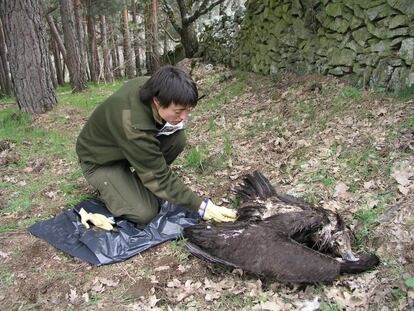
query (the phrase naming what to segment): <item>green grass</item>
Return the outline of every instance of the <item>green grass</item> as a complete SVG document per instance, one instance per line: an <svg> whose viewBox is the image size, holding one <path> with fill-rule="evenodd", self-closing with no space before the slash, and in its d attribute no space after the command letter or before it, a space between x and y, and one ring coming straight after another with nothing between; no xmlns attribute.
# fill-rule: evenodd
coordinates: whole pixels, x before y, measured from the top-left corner
<svg viewBox="0 0 414 311"><path fill-rule="evenodd" d="M328 302L323 301L321 304L322 311L338 311L343 309L336 304L337 303L332 303L328 301Z"/></svg>
<svg viewBox="0 0 414 311"><path fill-rule="evenodd" d="M402 90L401 90L394 94L399 100L404 100L402 101L410 100L414 99L414 86L413 86L406 88Z"/></svg>
<svg viewBox="0 0 414 311"><path fill-rule="evenodd" d="M70 85L68 84L62 87L59 87L56 91L57 97L58 95L59 104L63 103L64 105L68 105L74 107L82 108L86 108L90 109L95 107L98 104L104 101L108 97L122 86L124 82L123 80L118 80L113 83L107 84L88 84L88 88L84 92L72 94Z"/></svg>
<svg viewBox="0 0 414 311"><path fill-rule="evenodd" d="M384 165L383 161L379 155L378 150L373 147L369 145L364 145L360 147L350 148L344 149L344 150L339 157L339 161L342 172L346 175L350 177L355 176L362 180L367 180L372 178L377 175Z"/></svg>
<svg viewBox="0 0 414 311"><path fill-rule="evenodd" d="M224 137L223 146L223 150L215 161L213 165L214 169L216 170L220 170L224 168L230 163L231 163L232 149L231 143L228 137L226 136Z"/></svg>
<svg viewBox="0 0 414 311"><path fill-rule="evenodd" d="M239 308L245 310L250 310L253 308L254 304L252 298L244 295L242 294L233 295L229 295L221 296L218 301L218 310L223 310L223 311L231 309L235 309Z"/></svg>
<svg viewBox="0 0 414 311"><path fill-rule="evenodd" d="M412 116L410 116L407 122L408 124L408 128L412 131L414 131L414 115Z"/></svg>
<svg viewBox="0 0 414 311"><path fill-rule="evenodd" d="M186 166L190 168L195 169L202 172L205 170L205 160L207 159L208 155L208 151L205 147L201 146L197 146L193 148L192 147L186 158Z"/></svg>
<svg viewBox="0 0 414 311"><path fill-rule="evenodd" d="M186 249L184 245L185 240L184 239L180 239L178 240L174 240L170 242L170 248L173 255L181 265L188 265L190 262L188 251Z"/></svg>
<svg viewBox="0 0 414 311"><path fill-rule="evenodd" d="M362 247L370 243L372 236L372 232L379 222L379 216L383 210L383 208L363 208L359 210L354 214L354 219L358 221L358 225L357 229L355 233L357 247Z"/></svg>
<svg viewBox="0 0 414 311"><path fill-rule="evenodd" d="M20 112L16 106L7 102L13 102L13 98L1 98L0 103L0 141L5 140L9 141L13 144L10 153L14 162L7 164L9 168L17 170L17 174L10 175L10 181L4 178L0 179L0 187L12 195L7 198L6 205L1 208L0 215L13 214L18 220L23 215L30 215L30 211L35 207L41 206L35 217L31 215L28 219L11 224L7 223L0 225L0 232L6 232L20 230L39 220L50 217L51 211L55 211L59 206L72 207L78 202L91 196L77 186L77 179L83 175L77 164L77 158L75 150L76 133L67 130L65 126L67 120L65 116L54 111L49 112L48 117L49 124L38 124L34 125L32 115ZM69 84L56 90L59 102L58 106L80 109L76 113L84 113L86 117L90 111L115 91L121 87L124 81L118 81L112 84L89 85L88 89L83 93L72 94ZM24 173L23 169L36 164L39 159L44 161L41 171ZM55 192L57 200L48 198L45 193L50 191ZM56 171L62 172L56 175Z"/></svg>
<svg viewBox="0 0 414 311"><path fill-rule="evenodd" d="M0 288L3 287L7 287L13 284L15 278L14 274L10 271L4 266L0 266Z"/></svg>
<svg viewBox="0 0 414 311"><path fill-rule="evenodd" d="M46 275L46 280L55 280L53 281L59 280L63 280L72 279L76 277L76 273L69 271L68 271L57 272L59 273L47 272Z"/></svg>
<svg viewBox="0 0 414 311"><path fill-rule="evenodd" d="M216 96L214 98L204 102L196 109L200 112L207 110L217 109L217 107L225 104L230 102L234 97L242 95L244 93L246 86L244 79L239 79L235 80L231 80L223 83L226 84L222 91Z"/></svg>
<svg viewBox="0 0 414 311"><path fill-rule="evenodd" d="M361 89L350 86L346 86L342 88L340 92L341 96L345 99L357 100L361 100L362 98L362 94Z"/></svg>
<svg viewBox="0 0 414 311"><path fill-rule="evenodd" d="M414 288L414 278L413 277L405 279L405 285L410 288Z"/></svg>
<svg viewBox="0 0 414 311"><path fill-rule="evenodd" d="M250 138L254 138L264 134L269 131L274 132L274 135L277 135L284 138L286 129L283 123L283 121L280 117L271 115L271 116L261 119L260 122L255 122L253 125L246 129L246 136Z"/></svg>

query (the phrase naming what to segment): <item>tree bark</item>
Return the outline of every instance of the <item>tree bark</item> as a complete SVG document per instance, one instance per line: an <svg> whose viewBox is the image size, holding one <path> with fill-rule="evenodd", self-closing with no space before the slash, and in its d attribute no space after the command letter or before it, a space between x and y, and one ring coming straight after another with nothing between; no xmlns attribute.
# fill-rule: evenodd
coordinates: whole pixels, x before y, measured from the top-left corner
<svg viewBox="0 0 414 311"><path fill-rule="evenodd" d="M160 56L158 48L159 43L158 26L158 0L151 0L151 6L152 32L153 40L151 40L152 46L152 50L155 67L156 71L159 68L160 64Z"/></svg>
<svg viewBox="0 0 414 311"><path fill-rule="evenodd" d="M87 17L88 42L89 42L88 46L89 60L89 68L92 82L96 83L98 82L99 72L99 64L97 61L97 45L96 41L95 22L95 17L89 14L88 13Z"/></svg>
<svg viewBox="0 0 414 311"><path fill-rule="evenodd" d="M119 55L118 51L118 47L117 43L116 38L114 23L115 22L111 21L109 22L110 36L111 52L112 62L112 66L115 78L120 78L122 77L122 73L120 67Z"/></svg>
<svg viewBox="0 0 414 311"><path fill-rule="evenodd" d="M123 37L123 51L125 70L125 75L129 78L133 78L134 76L134 67L132 59L132 53L129 32L128 21L128 17L127 0L124 0L124 8L122 12L122 28L121 26Z"/></svg>
<svg viewBox="0 0 414 311"><path fill-rule="evenodd" d="M57 42L54 40L53 39L51 50L53 54L53 56L56 72L58 83L61 86L63 86L65 82L64 81L64 72L63 68L65 65L63 60L63 65L62 66L62 61L61 54L59 50Z"/></svg>
<svg viewBox="0 0 414 311"><path fill-rule="evenodd" d="M181 42L184 48L186 57L191 58L195 55L198 50L199 46L198 40L196 35L194 23L190 23L184 26L179 33L181 38Z"/></svg>
<svg viewBox="0 0 414 311"><path fill-rule="evenodd" d="M145 7L145 27L146 49L146 66L148 74L152 74L159 68L160 64L160 58L157 46L158 46L158 37L157 14L157 6L158 8L157 0L149 0Z"/></svg>
<svg viewBox="0 0 414 311"><path fill-rule="evenodd" d="M0 18L0 89L0 95L7 95L9 96L13 95L12 86L12 82L10 77L10 73L9 66L7 59L7 50L4 33L2 24L2 20Z"/></svg>
<svg viewBox="0 0 414 311"><path fill-rule="evenodd" d="M101 42L103 52L104 68L104 73L105 81L108 82L113 82L113 76L112 72L110 68L110 52L108 47L108 43L106 27L106 21L105 16L101 15L100 18L100 24L101 38L102 44Z"/></svg>
<svg viewBox="0 0 414 311"><path fill-rule="evenodd" d="M142 75L141 64L140 56L139 35L138 23L135 0L131 0L131 12L133 24L133 32L132 30L133 38L133 43L135 58L135 66L137 75L140 76Z"/></svg>
<svg viewBox="0 0 414 311"><path fill-rule="evenodd" d="M58 85L57 75L52 58L52 53L50 53L51 50L52 52L53 41L54 43L53 35L51 34L49 39L49 55L48 60L49 62L50 74L54 90L55 89L57 88L59 84Z"/></svg>
<svg viewBox="0 0 414 311"><path fill-rule="evenodd" d="M0 12L3 23L6 40L6 44L9 50L14 52L8 54L8 59L10 63L10 69L13 80L14 93L15 93L18 106L22 111L30 113L44 113L53 109L57 102L50 76L48 62L49 64L45 26L43 23L43 14L39 0L16 0L12 1L0 1Z"/></svg>
<svg viewBox="0 0 414 311"><path fill-rule="evenodd" d="M86 80L89 81L91 81L91 77L90 73L89 62L88 48L86 45L88 44L87 35L88 32L87 27L87 18L85 15L85 18L82 18L82 25L83 33L85 34L84 38L85 38L84 42L85 46L85 55L84 53L85 64L84 62L85 68Z"/></svg>
<svg viewBox="0 0 414 311"><path fill-rule="evenodd" d="M81 12L81 0L73 0L74 6L74 12L76 31L76 35L78 39L78 41L80 52L81 63L85 65L86 65L87 59L86 52L85 35L83 29L82 19Z"/></svg>
<svg viewBox="0 0 414 311"><path fill-rule="evenodd" d="M56 26L56 24L54 20L52 15L50 13L46 15L46 19L48 23L50 29L58 48L59 48L60 52L63 56L64 59L66 59L66 49L64 45L63 41Z"/></svg>
<svg viewBox="0 0 414 311"><path fill-rule="evenodd" d="M72 92L79 92L83 91L86 87L86 76L85 71L84 64L82 64L81 54L78 42L75 31L74 10L72 1L64 0L59 0L60 4L60 9L63 27L66 51L67 53L66 62L69 72L70 80L72 88Z"/></svg>

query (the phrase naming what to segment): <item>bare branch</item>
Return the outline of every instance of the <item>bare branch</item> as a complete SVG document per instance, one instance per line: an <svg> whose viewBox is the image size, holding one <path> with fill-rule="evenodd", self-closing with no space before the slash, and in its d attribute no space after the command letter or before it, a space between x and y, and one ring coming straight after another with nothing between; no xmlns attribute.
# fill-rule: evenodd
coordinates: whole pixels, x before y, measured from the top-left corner
<svg viewBox="0 0 414 311"><path fill-rule="evenodd" d="M67 54L66 49L63 42L55 23L51 14L47 14L46 17L47 21L54 39L55 40L62 55L64 60L66 61L67 57L66 58Z"/></svg>
<svg viewBox="0 0 414 311"><path fill-rule="evenodd" d="M177 32L180 33L182 29L178 22L177 21L176 15L175 15L173 10L171 6L168 4L167 0L162 0L164 12L166 13L172 25Z"/></svg>
<svg viewBox="0 0 414 311"><path fill-rule="evenodd" d="M56 6L52 6L50 7L46 10L45 15L51 14L53 12L59 7Z"/></svg>
<svg viewBox="0 0 414 311"><path fill-rule="evenodd" d="M166 28L163 23L160 23L161 28L162 28L169 38L174 42L179 43L181 41L180 38L176 39L170 34Z"/></svg>
<svg viewBox="0 0 414 311"><path fill-rule="evenodd" d="M193 13L190 17L183 19L183 24L189 24L195 21L200 16L205 14L211 10L216 6L219 4L223 3L225 0L217 0L208 5L209 1L210 0L204 0L197 10Z"/></svg>

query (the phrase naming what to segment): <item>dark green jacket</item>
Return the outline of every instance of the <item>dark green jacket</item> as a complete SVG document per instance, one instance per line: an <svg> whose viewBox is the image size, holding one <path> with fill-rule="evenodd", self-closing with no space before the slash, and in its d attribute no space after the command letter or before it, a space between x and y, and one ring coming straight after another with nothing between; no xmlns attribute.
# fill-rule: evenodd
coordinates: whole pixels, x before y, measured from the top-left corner
<svg viewBox="0 0 414 311"><path fill-rule="evenodd" d="M146 105L140 102L138 92L147 79L140 77L128 82L104 102L96 108L79 135L76 146L76 151L80 160L97 166L106 165L122 160L127 160L133 168L145 187L158 197L186 208L197 210L203 200L173 174L166 162L160 148L160 141L154 136L158 133L157 123L151 105Z"/></svg>

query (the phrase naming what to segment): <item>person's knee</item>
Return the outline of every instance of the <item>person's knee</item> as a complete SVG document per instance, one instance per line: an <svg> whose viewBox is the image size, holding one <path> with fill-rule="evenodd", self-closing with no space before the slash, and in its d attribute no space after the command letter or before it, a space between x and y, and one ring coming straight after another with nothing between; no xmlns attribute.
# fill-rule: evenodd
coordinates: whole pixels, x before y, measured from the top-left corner
<svg viewBox="0 0 414 311"><path fill-rule="evenodd" d="M138 213L129 214L123 215L123 218L127 218L126 219L138 224L145 225L152 221L152 219L158 215L158 209L150 208L146 208L148 209L140 209Z"/></svg>

